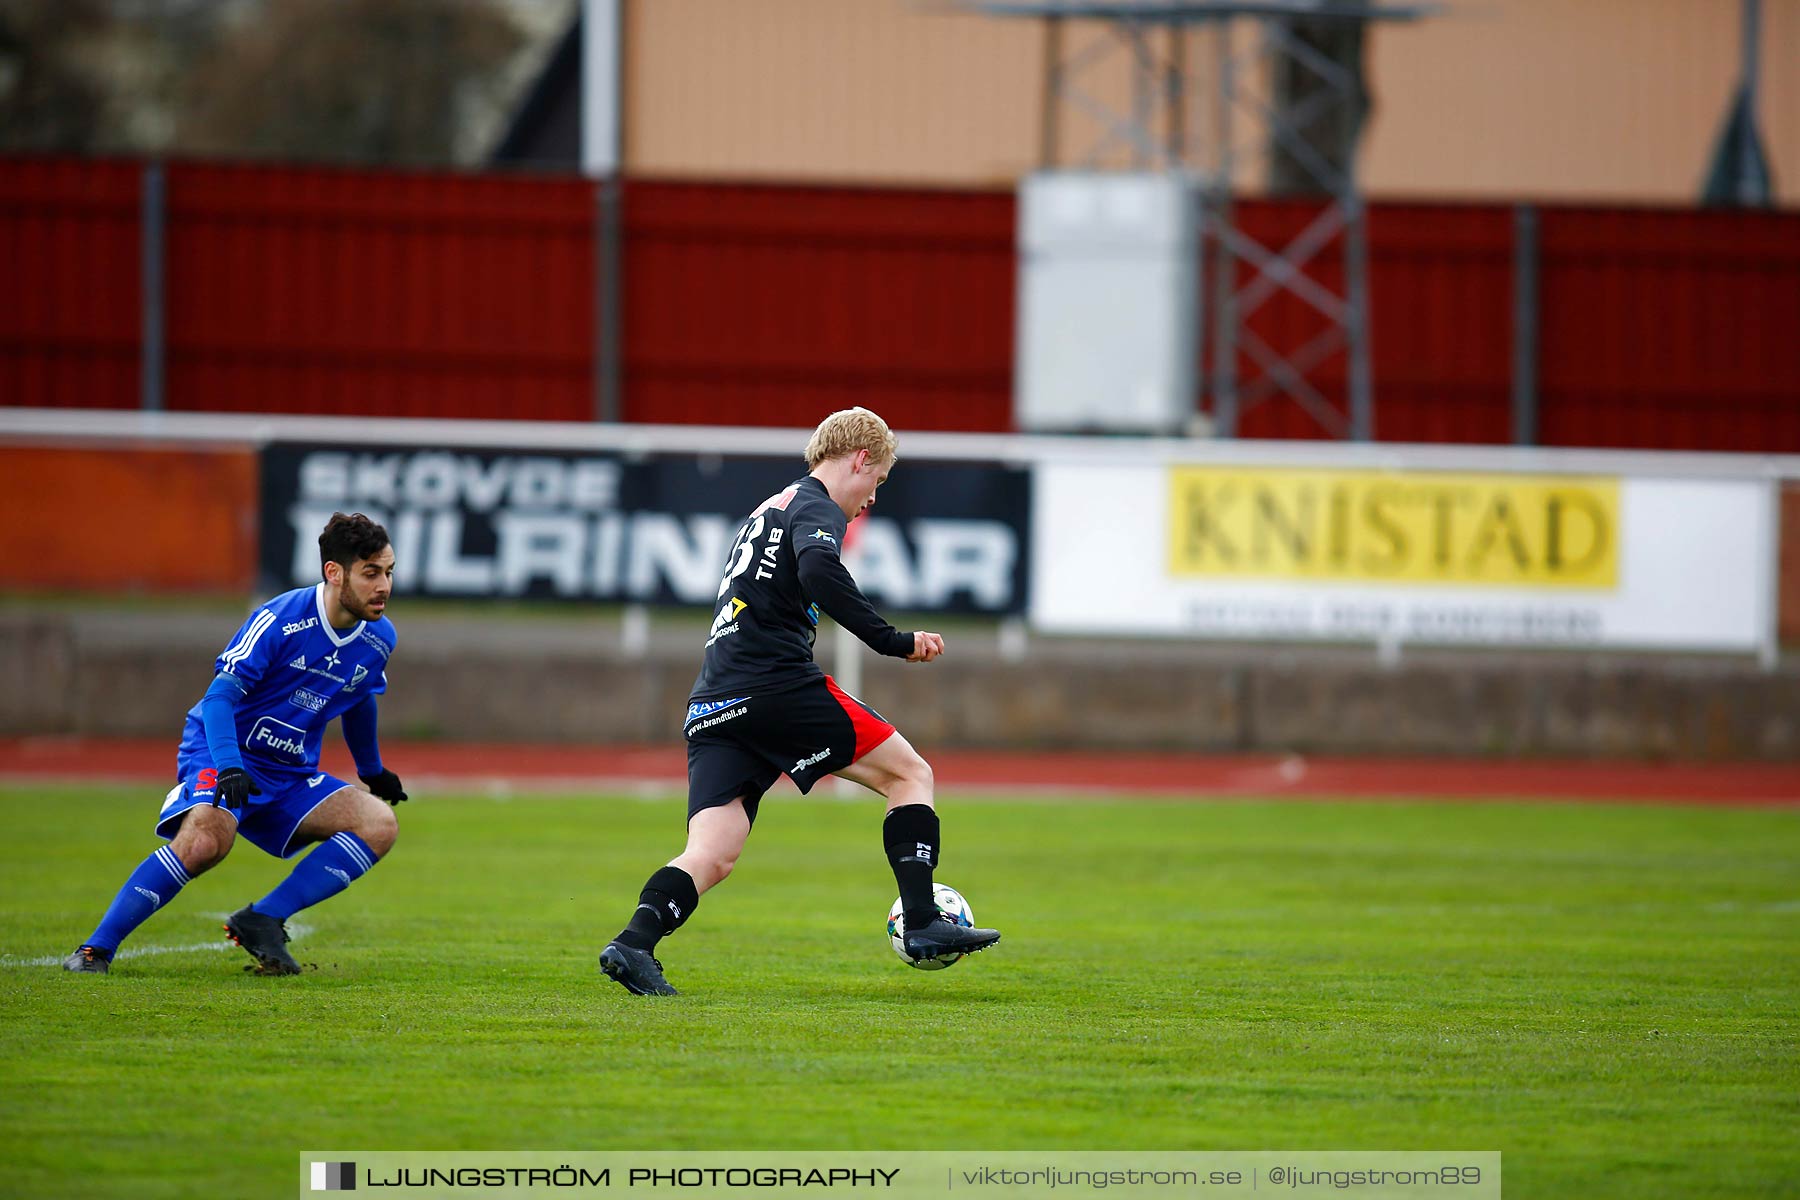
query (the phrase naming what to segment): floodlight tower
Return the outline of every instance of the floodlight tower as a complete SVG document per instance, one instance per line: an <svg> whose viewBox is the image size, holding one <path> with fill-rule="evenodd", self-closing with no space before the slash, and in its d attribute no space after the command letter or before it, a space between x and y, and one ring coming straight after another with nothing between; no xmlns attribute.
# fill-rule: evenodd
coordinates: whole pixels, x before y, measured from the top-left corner
<svg viewBox="0 0 1800 1200"><path fill-rule="evenodd" d="M1357 136L1352 136L1337 163L1306 135L1314 122L1361 113L1360 77L1297 35L1292 22L1347 22L1365 28L1376 22L1415 21L1431 8L1362 0L964 0L967 8L996 17L1034 18L1046 23L1041 170L1096 169L1124 149L1133 170L1177 176L1192 181L1194 236L1170 241L1198 249L1191 264L1193 305L1184 345L1172 348L1193 363L1210 332L1210 369L1198 390L1210 401L1214 434L1235 437L1241 413L1262 400L1285 393L1331 436L1370 440L1374 430L1369 343L1364 206L1357 175ZM1266 245L1234 221L1231 184L1245 154L1237 142L1240 116L1250 118L1258 149L1282 153L1325 201L1320 211L1285 244ZM1285 351L1269 345L1247 323L1258 308L1280 292L1291 293L1323 316L1326 327L1306 344ZM1307 73L1318 85L1291 109L1264 100L1253 87L1262 70ZM1129 57L1131 84L1125 109L1084 83L1098 64L1121 53ZM1309 371L1341 350L1348 357L1347 394L1340 407L1308 379ZM1060 143L1066 115L1084 116L1099 132L1078 154L1065 155ZM1306 269L1335 243L1341 248L1343 287L1327 286ZM1209 27L1214 51L1210 65L1188 63L1186 32ZM1233 35L1244 25L1251 27L1247 51ZM1240 380L1240 354L1254 367Z"/></svg>

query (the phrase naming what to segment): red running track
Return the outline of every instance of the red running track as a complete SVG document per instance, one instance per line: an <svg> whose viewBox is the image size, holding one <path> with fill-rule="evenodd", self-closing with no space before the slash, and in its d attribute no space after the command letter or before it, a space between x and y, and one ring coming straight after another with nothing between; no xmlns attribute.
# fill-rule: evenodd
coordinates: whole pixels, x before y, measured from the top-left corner
<svg viewBox="0 0 1800 1200"><path fill-rule="evenodd" d="M1641 802L1800 807L1800 766L1775 764L1669 764L1431 759L1368 759L1076 752L993 752L942 750L929 754L939 785L946 792L1126 793L1173 798L1244 797L1324 799L1344 798ZM685 755L681 746L596 746L388 742L383 749L387 763L413 785L475 789L655 787L679 790L685 783ZM172 739L0 738L0 782L70 780L173 784L175 749ZM328 738L324 768L346 778L355 778L346 750Z"/></svg>

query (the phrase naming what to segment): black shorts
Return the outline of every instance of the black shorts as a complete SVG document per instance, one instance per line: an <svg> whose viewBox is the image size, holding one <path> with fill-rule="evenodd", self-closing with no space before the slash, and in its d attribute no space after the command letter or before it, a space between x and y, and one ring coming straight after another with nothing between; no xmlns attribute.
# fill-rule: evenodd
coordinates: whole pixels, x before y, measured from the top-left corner
<svg viewBox="0 0 1800 1200"><path fill-rule="evenodd" d="M761 797L783 772L806 794L818 780L854 763L897 732L880 714L842 690L830 676L766 695L744 694L692 699L683 728L688 747L689 819L702 810L727 804L742 795L747 814L753 823Z"/></svg>

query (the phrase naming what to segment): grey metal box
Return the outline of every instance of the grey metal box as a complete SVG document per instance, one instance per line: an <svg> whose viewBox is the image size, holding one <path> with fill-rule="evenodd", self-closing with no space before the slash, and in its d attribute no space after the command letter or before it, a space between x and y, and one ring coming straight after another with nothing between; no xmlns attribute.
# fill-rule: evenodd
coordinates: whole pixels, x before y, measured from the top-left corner
<svg viewBox="0 0 1800 1200"><path fill-rule="evenodd" d="M1195 412L1198 311L1198 198L1191 178L1167 173L1042 172L1025 177L1019 188L1019 299L1015 359L1015 418L1021 431L1182 432Z"/></svg>

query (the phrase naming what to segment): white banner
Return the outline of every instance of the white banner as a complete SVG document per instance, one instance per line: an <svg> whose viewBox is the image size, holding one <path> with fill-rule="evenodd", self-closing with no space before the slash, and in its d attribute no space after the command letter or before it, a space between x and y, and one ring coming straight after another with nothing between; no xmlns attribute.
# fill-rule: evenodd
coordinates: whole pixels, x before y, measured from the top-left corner
<svg viewBox="0 0 1800 1200"><path fill-rule="evenodd" d="M1035 467L1031 621L1046 632L1410 643L1758 651L1771 636L1775 505L1768 481L1610 476L1168 464L1122 465L1048 462Z"/></svg>

